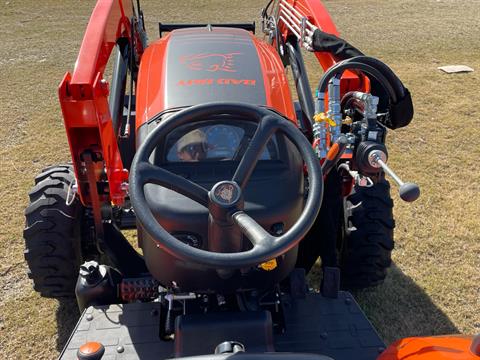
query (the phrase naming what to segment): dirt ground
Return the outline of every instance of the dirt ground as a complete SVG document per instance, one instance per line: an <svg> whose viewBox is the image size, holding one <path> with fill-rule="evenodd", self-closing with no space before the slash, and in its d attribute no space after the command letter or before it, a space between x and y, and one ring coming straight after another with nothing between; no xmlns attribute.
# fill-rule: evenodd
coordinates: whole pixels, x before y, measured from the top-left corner
<svg viewBox="0 0 480 360"><path fill-rule="evenodd" d="M382 59L394 69L413 94L416 110L415 119L409 127L389 133L390 164L404 178L418 183L422 189L422 197L413 204L402 203L394 190L396 224L396 248L393 254L394 264L384 285L355 295L386 342L405 336L452 333L480 333L480 189L478 160L480 156L480 53L479 0L329 0L325 3L343 36L367 54ZM94 5L94 1L54 0L1 0L0 13L0 202L2 210L0 221L0 358L5 359L52 359L58 355L78 317L74 301L59 302L41 298L33 292L24 261L22 233L27 194L35 175L45 166L69 160L69 156L57 96L57 87L65 72L73 68L85 27ZM264 1L178 0L174 2L143 0L150 40L157 37L156 22L225 22L257 20ZM474 73L449 75L436 70L439 65L464 64L476 69ZM316 84L322 72L309 60L311 83Z"/></svg>

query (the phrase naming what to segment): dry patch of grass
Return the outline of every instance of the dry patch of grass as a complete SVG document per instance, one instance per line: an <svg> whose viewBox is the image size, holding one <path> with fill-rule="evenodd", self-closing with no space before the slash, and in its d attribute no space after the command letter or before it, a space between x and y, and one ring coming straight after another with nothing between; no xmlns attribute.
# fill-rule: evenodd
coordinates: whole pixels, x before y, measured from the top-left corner
<svg viewBox="0 0 480 360"><path fill-rule="evenodd" d="M480 2L476 0L404 0L395 2L384 0L330 0L325 2L343 35L365 53L378 57L392 66L412 92L416 107L415 121L407 128L390 133L390 163L404 178L418 182L422 188L422 197L412 205L401 203L395 194L397 218L395 264L386 283L378 288L356 294L357 298L386 341L409 335L455 332L480 333L480 275L480 197L478 160L480 156L480 119L478 93L480 81L480 31L476 14L480 13ZM55 90L64 73L73 67L86 24L94 5L93 1L62 1L46 0L41 2L10 0L2 4L0 15L0 80L0 116L2 128L0 135L0 200L3 211L0 220L0 357L5 359L54 358L65 342L77 316L74 302L60 303L39 297L31 288L23 258L23 212L34 176L45 166L68 160L67 144ZM264 1L251 0L232 3L222 0L182 1L176 3L143 1L150 39L157 38L156 21L193 22L245 21L257 18ZM446 75L436 70L437 65L464 63L478 70L472 74ZM312 86L321 73L309 62Z"/></svg>

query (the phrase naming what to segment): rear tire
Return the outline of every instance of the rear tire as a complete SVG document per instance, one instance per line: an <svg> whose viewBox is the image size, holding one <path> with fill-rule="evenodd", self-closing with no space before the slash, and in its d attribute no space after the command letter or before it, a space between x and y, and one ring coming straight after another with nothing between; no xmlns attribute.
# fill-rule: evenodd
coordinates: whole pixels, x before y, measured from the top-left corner
<svg viewBox="0 0 480 360"><path fill-rule="evenodd" d="M391 253L394 247L393 231L395 224L393 217L393 201L390 196L390 185L385 179L381 179L371 187L360 187L356 185L352 193L346 199L344 208L345 214L344 228L342 232L343 238L340 242L340 263L342 287L346 289L360 289L380 285L384 280L391 262Z"/></svg>
<svg viewBox="0 0 480 360"><path fill-rule="evenodd" d="M84 209L76 195L70 204L66 204L68 188L75 180L72 165L59 165L44 169L35 179L35 185L29 193L30 202L25 211L26 225L23 233L25 242L25 250L24 254L29 268L29 276L33 281L33 288L44 297L54 298L75 297L75 288L79 267L82 261L82 226Z"/></svg>

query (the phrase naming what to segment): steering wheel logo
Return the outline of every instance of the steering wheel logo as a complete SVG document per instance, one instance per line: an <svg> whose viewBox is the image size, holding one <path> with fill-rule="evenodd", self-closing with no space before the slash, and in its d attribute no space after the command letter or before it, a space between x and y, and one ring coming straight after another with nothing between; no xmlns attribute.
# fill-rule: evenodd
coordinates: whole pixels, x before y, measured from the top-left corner
<svg viewBox="0 0 480 360"><path fill-rule="evenodd" d="M220 188L219 191L218 196L227 202L230 203L233 197L233 193L234 189L233 186L228 184Z"/></svg>
<svg viewBox="0 0 480 360"><path fill-rule="evenodd" d="M240 195L240 191L238 187L234 184L230 182L225 181L217 184L213 190L213 196L217 202L223 205L229 205L233 204L238 201Z"/></svg>

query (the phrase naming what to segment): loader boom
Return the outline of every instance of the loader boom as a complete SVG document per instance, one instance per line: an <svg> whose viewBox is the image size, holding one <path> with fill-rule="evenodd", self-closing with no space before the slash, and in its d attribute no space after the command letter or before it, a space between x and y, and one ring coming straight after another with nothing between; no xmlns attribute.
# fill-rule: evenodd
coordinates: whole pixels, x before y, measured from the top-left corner
<svg viewBox="0 0 480 360"><path fill-rule="evenodd" d="M118 206L124 202L125 192L122 188L122 184L128 177L128 172L124 169L108 104L109 84L104 78L104 72L112 50L120 38L126 38L131 44L132 36L132 22L137 20L131 0L99 0L90 18L76 63L73 74L67 73L59 86L59 97L77 181L78 192L83 204L87 206L94 204L92 197L97 197L100 202L112 202ZM136 59L139 60L142 52L141 41L136 41ZM94 174L90 179L95 178L96 184L89 183L88 169L94 169ZM85 158L86 153L90 153L94 164L89 167ZM92 191L95 187L98 191Z"/></svg>

